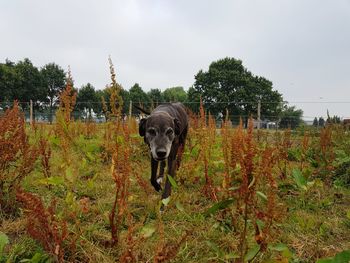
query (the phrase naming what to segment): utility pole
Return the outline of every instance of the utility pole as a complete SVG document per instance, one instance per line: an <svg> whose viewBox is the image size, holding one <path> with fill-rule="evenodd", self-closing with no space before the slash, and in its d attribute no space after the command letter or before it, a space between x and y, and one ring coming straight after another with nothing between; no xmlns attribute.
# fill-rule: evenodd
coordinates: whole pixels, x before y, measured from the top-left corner
<svg viewBox="0 0 350 263"><path fill-rule="evenodd" d="M258 103L257 113L258 117L258 124L257 128L260 129L261 123L261 101L259 98Z"/></svg>

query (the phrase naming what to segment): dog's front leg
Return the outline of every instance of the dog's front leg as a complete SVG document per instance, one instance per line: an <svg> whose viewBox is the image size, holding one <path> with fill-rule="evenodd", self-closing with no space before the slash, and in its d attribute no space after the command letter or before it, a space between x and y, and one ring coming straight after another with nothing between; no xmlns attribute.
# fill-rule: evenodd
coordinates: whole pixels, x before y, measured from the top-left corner
<svg viewBox="0 0 350 263"><path fill-rule="evenodd" d="M168 174L174 179L175 179L176 171L176 155L172 154L171 153L168 159ZM162 199L165 199L169 197L171 193L171 184L168 178L166 178L165 187L164 191L162 195ZM177 152L175 151L174 151L175 153Z"/></svg>
<svg viewBox="0 0 350 263"><path fill-rule="evenodd" d="M157 180L158 184L161 184L164 178L164 172L166 165L166 161L161 161L160 166L159 176L158 176Z"/></svg>
<svg viewBox="0 0 350 263"><path fill-rule="evenodd" d="M157 161L151 157L151 183L155 190L158 192L161 190L161 186L158 184L157 179L158 162L159 161Z"/></svg>

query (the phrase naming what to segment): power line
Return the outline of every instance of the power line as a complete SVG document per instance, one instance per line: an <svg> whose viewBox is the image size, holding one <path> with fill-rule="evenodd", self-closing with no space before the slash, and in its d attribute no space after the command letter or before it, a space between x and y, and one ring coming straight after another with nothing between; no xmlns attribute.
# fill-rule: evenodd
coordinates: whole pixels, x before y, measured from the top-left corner
<svg viewBox="0 0 350 263"><path fill-rule="evenodd" d="M307 104L350 104L350 101L289 101L277 102L265 101L261 101L261 104L279 104L286 103ZM210 104L256 104L259 102L255 101L217 101L215 102L204 102L202 103L207 105ZM75 103L78 104L102 104L102 102L100 101L79 101ZM135 104L146 104L144 105L152 104L156 104L171 103L169 102L145 102L139 101L141 102L135 102ZM185 104L200 104L200 102L198 101L186 101L181 103ZM31 102L29 101L20 101L17 103L22 104L28 104ZM11 104L14 102L8 102L0 101L0 104ZM46 106L46 103L40 102L41 104L45 104ZM109 104L108 101L107 104Z"/></svg>

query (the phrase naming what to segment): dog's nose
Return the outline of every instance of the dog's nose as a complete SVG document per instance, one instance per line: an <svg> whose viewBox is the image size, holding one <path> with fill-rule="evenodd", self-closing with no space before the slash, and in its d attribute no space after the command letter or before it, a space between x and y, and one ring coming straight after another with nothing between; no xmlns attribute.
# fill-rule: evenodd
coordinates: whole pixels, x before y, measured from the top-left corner
<svg viewBox="0 0 350 263"><path fill-rule="evenodd" d="M166 155L166 151L164 150L158 150L157 153L158 158L165 158Z"/></svg>

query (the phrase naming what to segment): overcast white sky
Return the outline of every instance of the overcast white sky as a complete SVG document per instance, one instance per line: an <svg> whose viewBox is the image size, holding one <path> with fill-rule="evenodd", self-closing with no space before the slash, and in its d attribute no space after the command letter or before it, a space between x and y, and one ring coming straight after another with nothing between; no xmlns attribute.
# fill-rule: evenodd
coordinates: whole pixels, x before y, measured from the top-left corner
<svg viewBox="0 0 350 263"><path fill-rule="evenodd" d="M284 99L304 110L305 117L325 116L327 107L331 114L336 114L342 117L350 117L350 0L231 0L223 1L201 0L196 1L172 0L124 0L97 1L89 0L61 1L37 0L0 0L0 61L4 62L6 58L16 62L27 57L38 67L53 61L66 69L70 66L77 88L90 81L98 90L110 82L108 63L108 56L111 55L117 74L117 81L128 90L136 81L147 91L152 88L163 89L174 86L182 86L187 90L194 82L194 76L200 69L207 70L211 62L227 56L241 59L243 63L253 74L263 76L271 80L278 91L283 94ZM336 101L345 103L323 103Z"/></svg>

